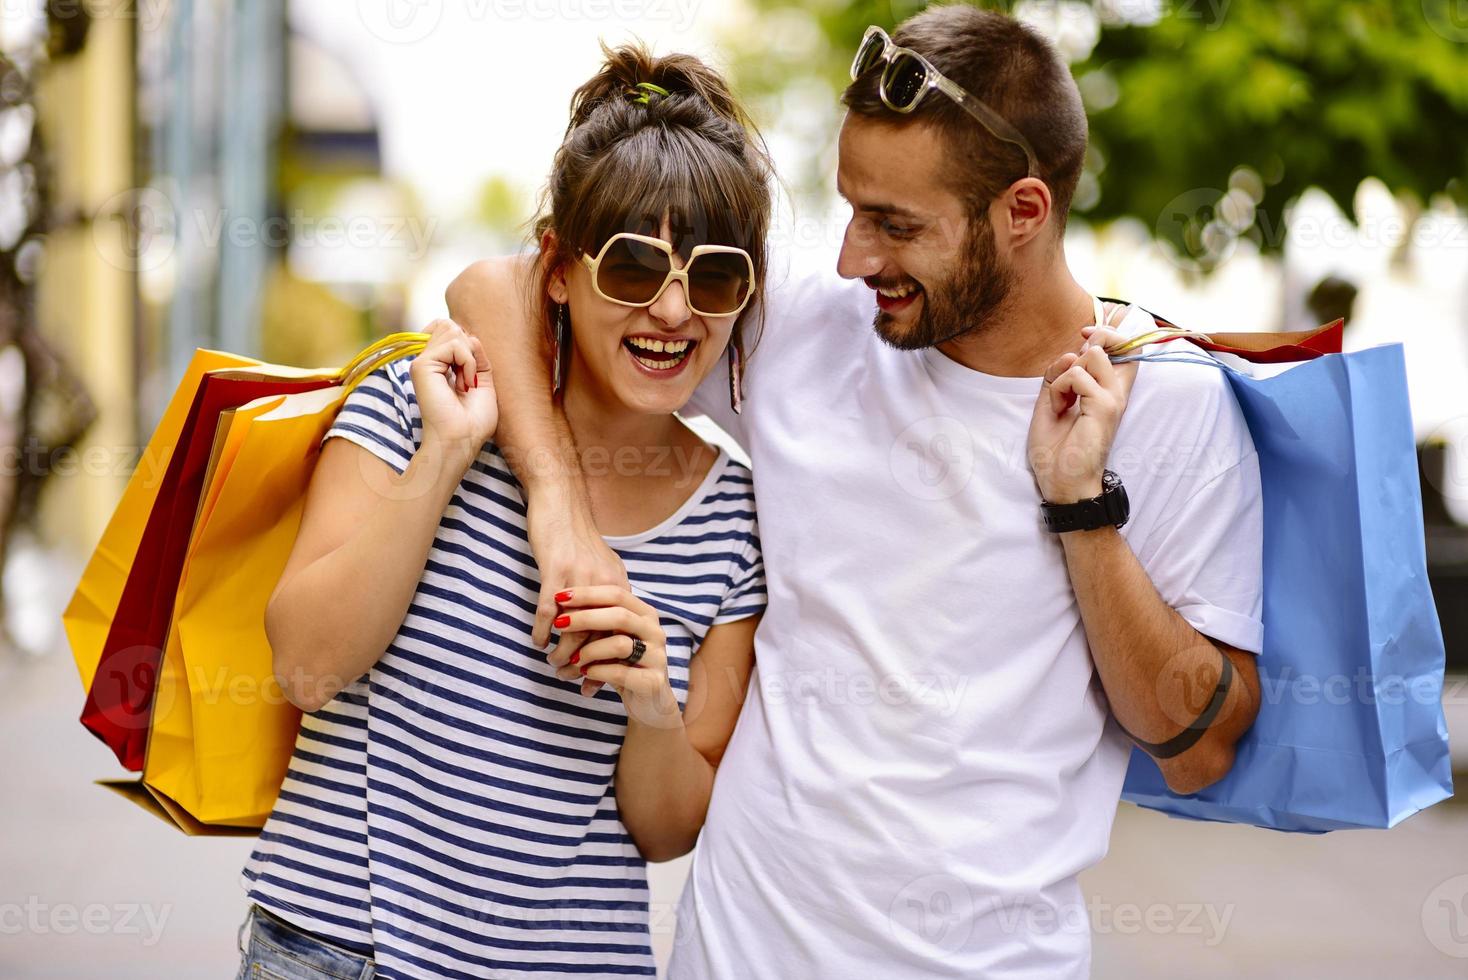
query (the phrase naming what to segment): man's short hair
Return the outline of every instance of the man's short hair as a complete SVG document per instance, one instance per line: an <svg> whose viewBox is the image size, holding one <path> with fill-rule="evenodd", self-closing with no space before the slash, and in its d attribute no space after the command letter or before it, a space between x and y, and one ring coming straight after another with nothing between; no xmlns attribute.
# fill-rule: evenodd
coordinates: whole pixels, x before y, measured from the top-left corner
<svg viewBox="0 0 1468 980"><path fill-rule="evenodd" d="M1007 15L962 4L931 6L900 24L892 36L895 43L921 53L944 75L992 108L1026 137L1037 156L1040 175L1051 191L1058 227L1062 231L1083 165L1087 143L1087 123L1080 95L1069 68L1053 45L1036 31ZM906 115L887 108L878 95L879 70L869 70L846 88L841 100L853 113L892 125L929 124L942 132L952 152L945 170L950 185L967 203L973 216L1028 171L1025 155L1017 145L999 139L952 100L937 92L928 94L916 110Z"/></svg>

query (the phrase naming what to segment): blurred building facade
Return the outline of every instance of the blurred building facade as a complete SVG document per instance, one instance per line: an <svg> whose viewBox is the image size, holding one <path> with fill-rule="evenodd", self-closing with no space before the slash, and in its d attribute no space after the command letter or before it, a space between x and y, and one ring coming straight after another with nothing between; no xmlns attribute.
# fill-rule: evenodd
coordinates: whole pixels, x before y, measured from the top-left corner
<svg viewBox="0 0 1468 980"><path fill-rule="evenodd" d="M39 519L43 539L82 556L93 548L195 348L206 347L304 365L339 363L380 331L381 311L401 307L401 278L381 264L319 261L319 243L340 244L329 234L343 195L383 186L375 110L350 70L321 43L291 31L287 0L178 0L148 5L52 3L46 13L51 31L71 35L75 49L39 68L40 128L47 134L55 189L42 269L36 287L39 333L56 344L100 409L65 479L51 481ZM387 209L401 210L389 189Z"/></svg>
<svg viewBox="0 0 1468 980"><path fill-rule="evenodd" d="M136 182L137 129L132 92L135 73L135 24L124 18L92 19L79 7L50 11L50 34L71 39L37 74L38 127L47 140L52 198L44 261L35 285L35 326L74 370L101 410L78 449L85 464L65 479L51 480L42 504L41 521L49 536L82 550L99 534L131 471L129 448L137 444L138 283L127 259L133 239L125 208Z"/></svg>

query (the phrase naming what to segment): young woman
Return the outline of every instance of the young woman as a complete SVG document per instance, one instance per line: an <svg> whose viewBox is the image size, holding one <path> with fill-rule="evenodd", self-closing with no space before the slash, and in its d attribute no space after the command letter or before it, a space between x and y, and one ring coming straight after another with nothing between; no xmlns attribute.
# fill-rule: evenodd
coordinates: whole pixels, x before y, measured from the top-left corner
<svg viewBox="0 0 1468 980"><path fill-rule="evenodd" d="M450 321L436 321L422 355L378 369L349 397L324 443L295 545L266 615L279 679L306 714L279 800L242 875L252 903L241 976L326 977L653 976L645 863L689 851L705 814L715 767L732 731L752 665L754 625L765 601L749 471L697 438L674 414L727 355L735 385L745 324L760 297L769 211L768 163L721 79L695 58L628 47L609 52L603 70L575 94L567 136L556 156L538 229L546 326L555 335L564 412L575 437L600 531L626 565L630 588L576 586L557 594L556 630L579 641L547 652L531 640L540 582L526 537L526 502L510 466L493 441L498 413L489 364L478 340Z"/></svg>

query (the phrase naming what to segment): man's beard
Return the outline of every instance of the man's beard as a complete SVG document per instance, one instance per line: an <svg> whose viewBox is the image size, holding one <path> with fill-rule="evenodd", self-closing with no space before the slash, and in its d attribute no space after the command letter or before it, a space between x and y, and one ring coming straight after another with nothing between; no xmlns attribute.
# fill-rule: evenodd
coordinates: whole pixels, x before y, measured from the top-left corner
<svg viewBox="0 0 1468 980"><path fill-rule="evenodd" d="M979 229L966 243L954 272L944 281L924 287L920 298L922 309L916 323L908 327L900 326L892 314L879 310L874 321L874 327L880 338L891 347L902 350L913 350L931 348L982 327L1007 299L1015 284L1015 276L1011 268L1001 262L998 256L993 231L987 220L980 219L974 223Z"/></svg>

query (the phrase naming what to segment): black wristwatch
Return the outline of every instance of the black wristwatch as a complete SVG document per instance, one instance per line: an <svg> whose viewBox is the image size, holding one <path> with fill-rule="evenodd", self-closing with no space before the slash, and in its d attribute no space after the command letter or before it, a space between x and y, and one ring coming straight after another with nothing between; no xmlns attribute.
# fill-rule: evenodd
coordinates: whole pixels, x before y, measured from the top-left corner
<svg viewBox="0 0 1468 980"><path fill-rule="evenodd" d="M1055 533L1092 530L1106 526L1123 527L1129 518L1129 502L1126 491L1119 476L1110 470L1104 470L1102 479L1103 493L1096 497L1067 504L1054 504L1042 501L1041 508L1046 530Z"/></svg>

